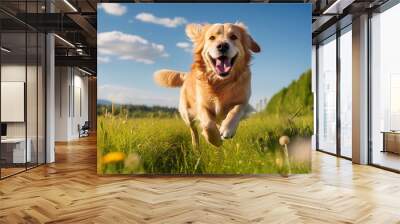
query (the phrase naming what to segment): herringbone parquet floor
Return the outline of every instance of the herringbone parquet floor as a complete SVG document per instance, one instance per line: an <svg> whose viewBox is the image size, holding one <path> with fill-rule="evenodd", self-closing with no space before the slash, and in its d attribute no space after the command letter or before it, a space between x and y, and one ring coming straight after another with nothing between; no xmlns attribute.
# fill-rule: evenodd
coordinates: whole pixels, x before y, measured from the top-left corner
<svg viewBox="0 0 400 224"><path fill-rule="evenodd" d="M351 162L318 152L313 152L313 173L308 175L298 175L285 178L278 176L202 177L141 177L113 176L101 177L96 175L96 151L94 138L87 138L81 141L57 145L57 163L40 167L7 179L0 181L0 223L210 223L384 223L400 223L400 175L368 166L351 165Z"/></svg>

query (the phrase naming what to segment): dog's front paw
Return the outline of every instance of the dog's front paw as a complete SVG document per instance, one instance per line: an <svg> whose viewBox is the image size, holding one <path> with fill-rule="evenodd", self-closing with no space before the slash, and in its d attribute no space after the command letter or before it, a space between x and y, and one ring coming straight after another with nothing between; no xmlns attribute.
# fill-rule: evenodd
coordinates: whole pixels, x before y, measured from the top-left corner
<svg viewBox="0 0 400 224"><path fill-rule="evenodd" d="M215 124L211 124L206 126L205 126L202 133L206 140L211 144L217 147L221 146L222 144L221 138L220 138L219 134L219 130L218 130L216 125Z"/></svg>
<svg viewBox="0 0 400 224"><path fill-rule="evenodd" d="M233 138L233 137L235 134L235 130L234 128L230 128L225 126L221 126L220 131L220 135L222 140L227 139Z"/></svg>

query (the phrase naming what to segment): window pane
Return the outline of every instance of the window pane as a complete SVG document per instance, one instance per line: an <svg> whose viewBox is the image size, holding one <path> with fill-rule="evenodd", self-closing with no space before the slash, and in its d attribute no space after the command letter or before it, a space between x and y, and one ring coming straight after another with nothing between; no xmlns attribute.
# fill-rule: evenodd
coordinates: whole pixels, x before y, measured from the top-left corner
<svg viewBox="0 0 400 224"><path fill-rule="evenodd" d="M336 154L336 41L335 36L333 36L321 44L318 49L318 132L318 148L321 150Z"/></svg>
<svg viewBox="0 0 400 224"><path fill-rule="evenodd" d="M341 135L341 155L347 157L352 158L352 37L351 26L342 31L340 39L340 107Z"/></svg>
<svg viewBox="0 0 400 224"><path fill-rule="evenodd" d="M372 73L371 82L372 94L371 105L372 111L371 115L372 125L372 162L376 164L394 169L400 170L400 118L399 107L400 83L400 65L399 61L400 43L400 32L398 32L398 21L400 21L400 4L399 4L382 13L374 15L371 20L372 42Z"/></svg>

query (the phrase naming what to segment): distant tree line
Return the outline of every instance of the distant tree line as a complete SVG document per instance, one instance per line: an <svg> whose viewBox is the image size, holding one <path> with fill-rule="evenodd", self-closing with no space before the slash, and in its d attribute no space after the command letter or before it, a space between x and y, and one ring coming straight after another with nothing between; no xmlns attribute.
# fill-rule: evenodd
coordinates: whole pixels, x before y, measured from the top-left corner
<svg viewBox="0 0 400 224"><path fill-rule="evenodd" d="M168 118L180 116L176 108L159 106L135 105L131 105L117 104L110 103L112 104L97 104L97 112L98 116L119 116L127 118L142 118L146 117L157 118Z"/></svg>

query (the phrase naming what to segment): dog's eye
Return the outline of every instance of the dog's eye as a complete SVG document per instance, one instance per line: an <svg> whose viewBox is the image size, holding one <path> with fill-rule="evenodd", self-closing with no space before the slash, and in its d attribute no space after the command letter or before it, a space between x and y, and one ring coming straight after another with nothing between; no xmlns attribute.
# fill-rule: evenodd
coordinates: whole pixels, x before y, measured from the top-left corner
<svg viewBox="0 0 400 224"><path fill-rule="evenodd" d="M233 35L230 36L231 41L232 40L236 40L237 38L237 36L233 34Z"/></svg>
<svg viewBox="0 0 400 224"><path fill-rule="evenodd" d="M215 40L215 36L211 36L210 35L209 40Z"/></svg>

